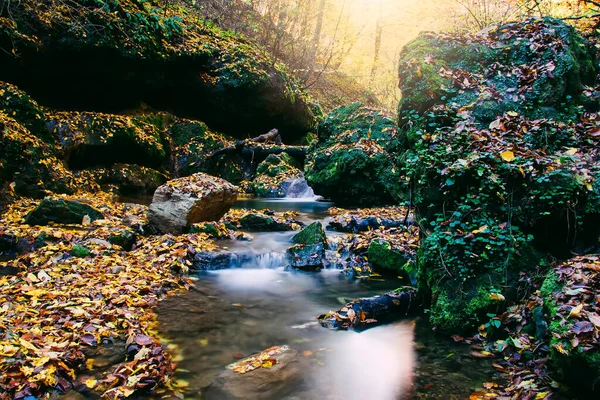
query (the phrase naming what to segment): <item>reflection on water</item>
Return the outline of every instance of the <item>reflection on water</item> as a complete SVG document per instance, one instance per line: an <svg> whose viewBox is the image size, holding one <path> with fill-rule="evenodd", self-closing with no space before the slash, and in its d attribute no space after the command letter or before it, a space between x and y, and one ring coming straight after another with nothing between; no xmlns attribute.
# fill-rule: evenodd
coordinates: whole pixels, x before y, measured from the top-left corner
<svg viewBox="0 0 600 400"><path fill-rule="evenodd" d="M305 372L305 384L297 387L290 399L348 399L353 400L411 398L425 386L428 399L448 399L450 393L458 399L466 398L485 378L489 364L468 358L469 348L434 337L422 320L401 322L368 330L362 333L329 331L315 324L315 316L331 309L336 309L352 299L381 293L400 285L399 281L351 281L337 270L325 270L319 273L288 272L281 269L241 269L206 272L199 277L195 289L183 295L167 299L160 304L158 312L161 332L179 346L182 359L178 364L177 378L189 382L188 399L198 398L201 391L229 364L236 361L237 357L245 356L272 346L287 344L308 358L310 367ZM414 345L414 339L423 344Z"/></svg>
<svg viewBox="0 0 600 400"><path fill-rule="evenodd" d="M232 208L261 209L268 209L279 212L292 211L299 211L301 214L301 219L304 222L311 222L316 220L320 220L328 216L327 211L334 204L330 202L315 201L314 199L272 199L250 198L240 198Z"/></svg>

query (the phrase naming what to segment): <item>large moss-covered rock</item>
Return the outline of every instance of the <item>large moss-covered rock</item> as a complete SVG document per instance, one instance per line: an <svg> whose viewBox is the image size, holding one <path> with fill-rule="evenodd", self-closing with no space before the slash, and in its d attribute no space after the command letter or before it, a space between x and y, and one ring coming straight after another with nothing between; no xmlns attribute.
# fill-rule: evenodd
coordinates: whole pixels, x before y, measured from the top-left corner
<svg viewBox="0 0 600 400"><path fill-rule="evenodd" d="M514 300L518 292L520 273L540 264L540 256L531 245L532 238L522 233L519 228L496 220L494 215L489 215L482 211L474 214L468 212L470 206L466 205L455 212L448 221L441 215L438 220L431 223L433 229L423 242L417 256L418 286L420 294L425 300L430 302L429 320L438 331L448 333L461 333L474 329L487 313L501 310L508 304L498 299ZM499 292L503 297L496 296Z"/></svg>
<svg viewBox="0 0 600 400"><path fill-rule="evenodd" d="M592 53L585 42L572 27L562 21L546 18L505 25L476 36L462 37L444 34L424 33L404 47L400 55L399 75L402 98L399 105L399 115L402 122L417 121L432 110L443 108L454 114L459 110L472 109L479 122L488 123L505 112L513 111L533 118L550 117L568 120L581 100L581 89L595 80L595 67Z"/></svg>
<svg viewBox="0 0 600 400"><path fill-rule="evenodd" d="M103 214L91 206L87 204L72 200L66 200L58 198L46 198L33 210L25 217L25 223L32 225L46 225L51 222L62 224L81 224L84 217L88 216L92 222L104 218Z"/></svg>
<svg viewBox="0 0 600 400"><path fill-rule="evenodd" d="M144 1L134 0L111 1L81 0L67 4L59 0L24 0L0 11L0 48L5 49L0 56L0 78L18 84L43 104L62 109L90 109L111 112L137 107L141 101L160 109L169 109L178 115L199 119L221 131L244 137L277 127L285 138L299 138L313 127L318 108L313 107L306 94L281 65L274 62L247 40L198 20L194 13L186 12L183 4L165 9L155 0Z"/></svg>
<svg viewBox="0 0 600 400"><path fill-rule="evenodd" d="M73 193L76 189L76 183L70 171L66 169L63 163L56 157L52 147L33 134L25 127L12 118L0 111L0 165L0 183L18 195L33 197L42 197L49 192L64 193ZM82 181L78 184L86 184L86 181ZM91 183L88 188L94 189Z"/></svg>
<svg viewBox="0 0 600 400"><path fill-rule="evenodd" d="M26 93L15 86L5 82L0 82L0 110L21 124L26 128L35 136L47 143L52 143L54 139L46 126L44 114L37 103Z"/></svg>
<svg viewBox="0 0 600 400"><path fill-rule="evenodd" d="M400 183L400 169L397 165L396 152L399 147L399 140L393 120L380 111L364 107L357 103L349 106L338 108L330 113L318 127L318 141L312 145L307 160L305 171L306 179L315 192L342 205L356 205L363 206L394 203L402 199L403 195Z"/></svg>
<svg viewBox="0 0 600 400"><path fill-rule="evenodd" d="M600 259L598 255L589 255L576 257L554 266L549 272L541 289L545 307L550 319L549 327L552 364L561 379L577 388L585 398L596 398L600 392L598 381L600 374L600 341L597 333L600 328L600 308L598 302L600 294Z"/></svg>
<svg viewBox="0 0 600 400"><path fill-rule="evenodd" d="M266 159L257 166L256 176L250 183L250 188L255 195L261 197L285 197L286 181L304 177L298 166L297 162L287 153L284 152L279 154L269 154Z"/></svg>
<svg viewBox="0 0 600 400"><path fill-rule="evenodd" d="M152 168L158 168L166 162L166 152L162 142L160 132L155 126L127 116L87 112L55 112L47 114L48 127L57 140L63 157L71 168L76 169L97 166L109 166L115 163L137 164Z"/></svg>

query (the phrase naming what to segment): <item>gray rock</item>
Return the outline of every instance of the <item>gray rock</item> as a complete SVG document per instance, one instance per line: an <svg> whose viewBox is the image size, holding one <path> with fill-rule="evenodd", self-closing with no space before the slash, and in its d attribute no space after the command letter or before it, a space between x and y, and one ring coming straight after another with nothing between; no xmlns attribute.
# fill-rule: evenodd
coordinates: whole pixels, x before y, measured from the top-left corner
<svg viewBox="0 0 600 400"><path fill-rule="evenodd" d="M149 218L150 224L156 227L160 232L167 233L181 234L193 223L208 221L217 221L230 209L237 199L238 188L225 180L202 173L198 173L187 177L172 180L161 186L155 191L152 203L149 207Z"/></svg>

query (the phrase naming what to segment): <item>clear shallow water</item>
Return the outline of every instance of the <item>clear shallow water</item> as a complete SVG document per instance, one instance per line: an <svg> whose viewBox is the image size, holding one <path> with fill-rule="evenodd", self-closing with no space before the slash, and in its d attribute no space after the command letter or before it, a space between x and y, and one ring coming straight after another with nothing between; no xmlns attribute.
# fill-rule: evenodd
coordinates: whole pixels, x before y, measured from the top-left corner
<svg viewBox="0 0 600 400"><path fill-rule="evenodd" d="M284 270L281 255L290 246L291 233L254 233L255 240L251 242L221 241L220 245L228 247L229 251L264 255L264 261L250 263L240 268L200 273L194 290L161 302L158 312L161 333L179 347L178 371L175 378L189 382L186 398L197 399L204 388L232 362L275 345L288 345L302 354L309 366L304 373L304 383L295 387L289 399L378 400L409 399L465 399L483 383L492 379L494 372L489 361L471 359L469 346L452 343L451 339L435 336L421 317L371 329L361 333L330 331L315 324L317 316L331 309L337 309L355 298L376 295L401 286L401 281L391 279L350 280L337 269L310 273ZM330 204L284 200L241 200L237 206L248 208L268 208L280 211L301 209L303 218L316 220L324 217Z"/></svg>

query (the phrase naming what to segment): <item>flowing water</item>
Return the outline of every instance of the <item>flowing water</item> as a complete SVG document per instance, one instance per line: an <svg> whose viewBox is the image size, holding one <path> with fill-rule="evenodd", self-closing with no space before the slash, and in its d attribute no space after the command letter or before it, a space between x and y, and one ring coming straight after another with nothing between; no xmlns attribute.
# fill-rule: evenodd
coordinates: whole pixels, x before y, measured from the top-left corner
<svg viewBox="0 0 600 400"><path fill-rule="evenodd" d="M285 270L283 255L293 233L255 233L253 242L220 241L220 245L236 253L253 254L241 267L199 274L194 288L187 293L164 300L158 310L161 334L178 346L178 368L175 378L188 384L186 398L199 399L203 390L226 366L240 358L276 345L287 345L299 351L308 363L303 383L293 387L288 399L378 400L409 399L464 399L495 375L488 361L471 359L470 348L433 334L424 316L371 329L361 333L354 332L330 331L317 325L315 317L331 309L337 309L354 298L376 295L403 285L394 279L374 279L350 280L338 270L327 269L311 273ZM278 211L299 210L305 222L323 219L330 204L298 200L245 200L238 202L237 207L254 208L270 208Z"/></svg>

